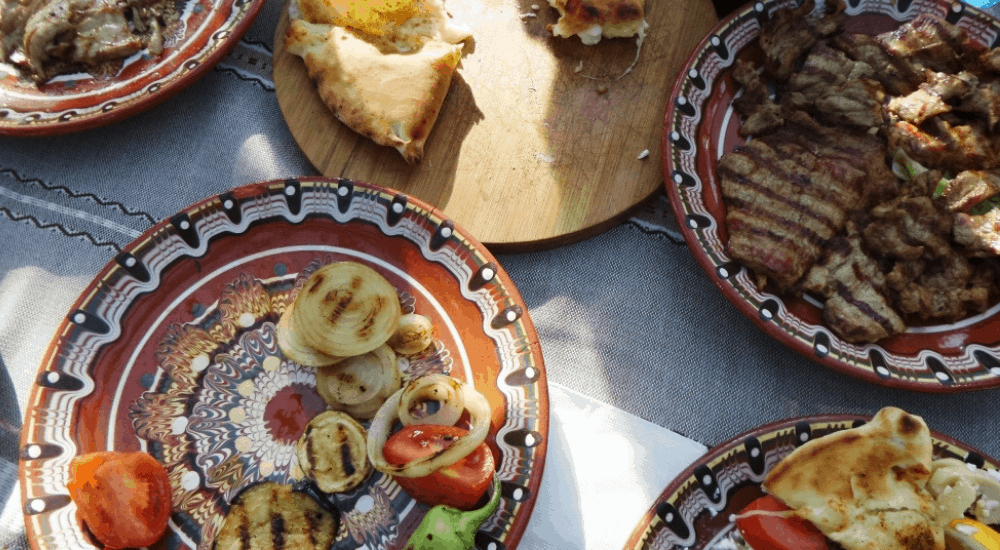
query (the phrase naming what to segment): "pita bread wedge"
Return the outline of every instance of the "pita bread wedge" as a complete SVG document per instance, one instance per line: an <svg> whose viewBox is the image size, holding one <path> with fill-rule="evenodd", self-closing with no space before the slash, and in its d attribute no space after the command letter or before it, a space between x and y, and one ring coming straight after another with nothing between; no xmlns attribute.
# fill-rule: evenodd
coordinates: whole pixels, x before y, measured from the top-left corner
<svg viewBox="0 0 1000 550"><path fill-rule="evenodd" d="M775 466L764 481L764 489L793 509L796 515L812 522L828 537L848 550L941 550L945 548L943 529L936 521L935 499L925 488L931 475L932 445L929 429L921 418L896 408L888 407L883 409L868 423L860 427L831 434L804 444Z"/></svg>
<svg viewBox="0 0 1000 550"><path fill-rule="evenodd" d="M380 144L396 148L409 163L417 163L422 157L425 143L439 113L449 88L452 76L461 56L462 46L432 40L411 53L384 53L374 44L365 40L346 27L310 23L297 19L291 21L285 43L288 51L303 58L310 78L316 83L320 96L336 117L353 130Z"/></svg>
<svg viewBox="0 0 1000 550"><path fill-rule="evenodd" d="M548 28L553 35L567 38L577 35L585 45L593 45L599 42L602 36L609 38L620 37L643 36L647 27L644 17L644 0L549 0L550 5L558 10L560 16L559 20Z"/></svg>

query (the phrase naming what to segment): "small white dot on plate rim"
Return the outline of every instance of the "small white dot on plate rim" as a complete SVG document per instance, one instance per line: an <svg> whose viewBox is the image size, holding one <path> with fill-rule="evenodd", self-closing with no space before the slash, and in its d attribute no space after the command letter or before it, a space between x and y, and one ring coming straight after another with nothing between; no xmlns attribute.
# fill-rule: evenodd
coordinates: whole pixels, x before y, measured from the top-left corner
<svg viewBox="0 0 1000 550"><path fill-rule="evenodd" d="M711 485L712 483L712 479L710 475L706 474L702 479L702 483L705 485Z"/></svg>
<svg viewBox="0 0 1000 550"><path fill-rule="evenodd" d="M760 454L760 449L758 448L752 448L750 452L750 456L755 458L759 456Z"/></svg>
<svg viewBox="0 0 1000 550"><path fill-rule="evenodd" d="M759 2L755 4L754 9L759 12L763 12L764 10L764 4Z"/></svg>
<svg viewBox="0 0 1000 550"><path fill-rule="evenodd" d="M962 7L960 3L956 2L955 1L952 5L952 11L957 13L958 12L962 11Z"/></svg>
<svg viewBox="0 0 1000 550"><path fill-rule="evenodd" d="M491 541L487 547L488 550L497 550L498 547L496 543Z"/></svg>
<svg viewBox="0 0 1000 550"><path fill-rule="evenodd" d="M374 498L367 494L363 495L356 501L355 508L358 512L363 514L368 512L374 508L375 503Z"/></svg>
<svg viewBox="0 0 1000 550"><path fill-rule="evenodd" d="M673 179L675 183L679 184L683 182L683 177L679 174L675 174L672 179Z"/></svg>
<svg viewBox="0 0 1000 550"><path fill-rule="evenodd" d="M525 437L524 441L525 445L529 447L534 446L536 442L535 438L532 434L528 433Z"/></svg>
<svg viewBox="0 0 1000 550"><path fill-rule="evenodd" d="M764 317L770 319L773 317L773 313L770 310L764 309L761 313Z"/></svg>
<svg viewBox="0 0 1000 550"><path fill-rule="evenodd" d="M188 419L182 416L174 418L171 424L171 433L174 435L179 435L184 433L188 424Z"/></svg>
<svg viewBox="0 0 1000 550"><path fill-rule="evenodd" d="M238 320L241 326L247 328L253 325L256 319L253 314L248 312L240 315Z"/></svg>
<svg viewBox="0 0 1000 550"><path fill-rule="evenodd" d="M673 521L674 517L673 513L671 512L672 513L667 513L664 519L668 522L668 523Z"/></svg>
<svg viewBox="0 0 1000 550"><path fill-rule="evenodd" d="M689 78L695 78L699 76L699 74L697 70L693 68L689 70L688 74Z"/></svg>
<svg viewBox="0 0 1000 550"><path fill-rule="evenodd" d="M515 311L511 310L506 313L506 318L508 322L512 322L516 320L517 318L517 314Z"/></svg>
<svg viewBox="0 0 1000 550"><path fill-rule="evenodd" d="M692 229L697 229L697 224L694 220L690 220L688 224Z"/></svg>
<svg viewBox="0 0 1000 550"><path fill-rule="evenodd" d="M721 42L720 38L717 36L712 36L710 40L711 44L714 46L718 46L722 43Z"/></svg>
<svg viewBox="0 0 1000 550"><path fill-rule="evenodd" d="M342 196L342 197L347 195L349 191L347 187L345 186L340 186L337 191L338 195Z"/></svg>
<svg viewBox="0 0 1000 550"><path fill-rule="evenodd" d="M75 323L80 324L84 323L86 320L86 316L85 314L81 312L74 315L73 319Z"/></svg>
<svg viewBox="0 0 1000 550"><path fill-rule="evenodd" d="M685 105L687 104L687 100L686 97L682 96L679 96L677 100L678 105Z"/></svg>
<svg viewBox="0 0 1000 550"><path fill-rule="evenodd" d="M817 344L815 348L817 352L824 354L829 353L829 350L825 345L821 344Z"/></svg>
<svg viewBox="0 0 1000 550"><path fill-rule="evenodd" d="M805 442L809 440L809 433L804 432L802 433L801 433L799 437L800 441Z"/></svg>
<svg viewBox="0 0 1000 550"><path fill-rule="evenodd" d="M210 362L210 357L206 353L202 353L192 359L190 364L191 368L197 372L200 372L204 370L209 366Z"/></svg>
<svg viewBox="0 0 1000 550"><path fill-rule="evenodd" d="M877 372L885 376L887 376L891 374L891 373L887 367L881 365L876 368Z"/></svg>
<svg viewBox="0 0 1000 550"><path fill-rule="evenodd" d="M727 269L725 268L720 268L718 271L720 277L724 278L728 278L730 275Z"/></svg>
<svg viewBox="0 0 1000 550"><path fill-rule="evenodd" d="M994 367L990 369L990 372L994 375L1000 376L1000 367Z"/></svg>
<svg viewBox="0 0 1000 550"><path fill-rule="evenodd" d="M493 269L487 267L482 270L482 278L487 281L492 280L495 275L495 273Z"/></svg>
<svg viewBox="0 0 1000 550"><path fill-rule="evenodd" d="M525 369L525 376L530 379L535 377L535 371L533 368L529 367Z"/></svg>
<svg viewBox="0 0 1000 550"><path fill-rule="evenodd" d="M392 205L392 210L397 213L400 213L404 211L404 205L401 203L397 202Z"/></svg>
<svg viewBox="0 0 1000 550"><path fill-rule="evenodd" d="M443 227L440 232L441 236L445 238L450 238L452 235L452 229L449 227Z"/></svg>
<svg viewBox="0 0 1000 550"><path fill-rule="evenodd" d="M287 186L285 189L285 193L287 196L291 196L295 194L296 190L294 186Z"/></svg>
<svg viewBox="0 0 1000 550"><path fill-rule="evenodd" d="M30 503L31 509L36 512L41 512L45 510L45 504L44 500L40 499L33 499Z"/></svg>
<svg viewBox="0 0 1000 550"><path fill-rule="evenodd" d="M40 457L42 453L42 450L40 446L35 444L31 444L27 449L27 454L29 458L35 459Z"/></svg>
<svg viewBox="0 0 1000 550"><path fill-rule="evenodd" d="M186 220L182 220L179 226L182 230L186 230L190 228L190 223Z"/></svg>
<svg viewBox="0 0 1000 550"><path fill-rule="evenodd" d="M232 209L234 205L233 201L231 200L226 200L223 204L224 208L227 209Z"/></svg>
<svg viewBox="0 0 1000 550"><path fill-rule="evenodd" d="M513 491L512 496L512 498L516 501L521 501L524 495L522 488L518 488Z"/></svg>
<svg viewBox="0 0 1000 550"><path fill-rule="evenodd" d="M950 376L945 372L941 371L936 371L935 375L939 380L944 381L949 380Z"/></svg>
<svg viewBox="0 0 1000 550"><path fill-rule="evenodd" d="M680 139L681 136L680 136L679 132L675 131L672 131L671 134L671 140L675 141Z"/></svg>
<svg viewBox="0 0 1000 550"><path fill-rule="evenodd" d="M60 379L60 373L53 371L49 371L46 376L47 383L53 384L57 383Z"/></svg>
<svg viewBox="0 0 1000 550"><path fill-rule="evenodd" d="M132 267L136 265L137 261L134 257L128 256L125 261L125 265L128 267Z"/></svg>

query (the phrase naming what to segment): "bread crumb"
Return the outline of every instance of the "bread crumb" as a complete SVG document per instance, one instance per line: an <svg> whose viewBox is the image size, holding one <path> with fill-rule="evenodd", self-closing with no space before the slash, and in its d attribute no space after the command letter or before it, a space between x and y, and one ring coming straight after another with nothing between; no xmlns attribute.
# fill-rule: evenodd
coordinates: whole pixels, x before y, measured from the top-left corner
<svg viewBox="0 0 1000 550"><path fill-rule="evenodd" d="M519 15L521 19L533 18L537 18L537 14L533 13L523 13Z"/></svg>
<svg viewBox="0 0 1000 550"><path fill-rule="evenodd" d="M581 72L583 68L584 62L583 60L580 60L574 69L574 73L579 73Z"/></svg>
<svg viewBox="0 0 1000 550"><path fill-rule="evenodd" d="M637 159L642 160L650 156L650 152L647 148L638 155Z"/></svg>

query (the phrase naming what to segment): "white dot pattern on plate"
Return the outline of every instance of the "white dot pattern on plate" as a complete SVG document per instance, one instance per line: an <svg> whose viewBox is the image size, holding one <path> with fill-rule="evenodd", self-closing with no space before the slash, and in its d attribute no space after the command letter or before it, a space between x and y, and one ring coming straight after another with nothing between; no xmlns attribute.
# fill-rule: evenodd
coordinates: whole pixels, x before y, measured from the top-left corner
<svg viewBox="0 0 1000 550"><path fill-rule="evenodd" d="M392 209L394 212L398 213L402 213L404 209L404 205L401 203L399 203L398 202L393 204Z"/></svg>
<svg viewBox="0 0 1000 550"><path fill-rule="evenodd" d="M30 445L27 450L28 457L34 459L40 457L42 451L40 446L36 445Z"/></svg>
<svg viewBox="0 0 1000 550"><path fill-rule="evenodd" d="M347 195L349 191L347 187L343 186L342 186L338 188L338 195L342 196L342 197Z"/></svg>
<svg viewBox="0 0 1000 550"><path fill-rule="evenodd" d="M59 381L60 377L59 373L57 372L51 371L46 375L46 379L48 383L53 384L57 383Z"/></svg>
<svg viewBox="0 0 1000 550"><path fill-rule="evenodd" d="M227 209L232 209L234 205L234 203L230 200L226 200L223 204L224 208Z"/></svg>
<svg viewBox="0 0 1000 550"><path fill-rule="evenodd" d="M452 233L452 232L451 228L447 227L445 227L441 229L441 235L446 238L447 238L451 237Z"/></svg>
<svg viewBox="0 0 1000 550"><path fill-rule="evenodd" d="M355 509L360 513L364 514L370 511L374 508L375 503L374 498L367 494L365 494L358 499L355 505Z"/></svg>
<svg viewBox="0 0 1000 550"><path fill-rule="evenodd" d="M721 42L718 36L713 36L711 39L711 44L714 46L719 46Z"/></svg>
<svg viewBox="0 0 1000 550"><path fill-rule="evenodd" d="M702 479L703 484L706 485L711 485L712 481L712 477L706 474Z"/></svg>
<svg viewBox="0 0 1000 550"><path fill-rule="evenodd" d="M86 316L82 313L76 313L73 318L74 322L78 324L82 324L86 320Z"/></svg>
<svg viewBox="0 0 1000 550"><path fill-rule="evenodd" d="M186 230L190 228L190 223L186 220L185 220L180 223L180 227L182 230Z"/></svg>
<svg viewBox="0 0 1000 550"><path fill-rule="evenodd" d="M951 378L950 377L947 373L939 371L940 372L935 372L935 376L940 380L943 381L948 380Z"/></svg>
<svg viewBox="0 0 1000 550"><path fill-rule="evenodd" d="M181 476L181 484L182 488L188 491L193 491L199 488L201 484L201 480L199 474L196 472L189 470Z"/></svg>
<svg viewBox="0 0 1000 550"><path fill-rule="evenodd" d="M512 322L516 320L517 319L517 315L515 311L508 311L506 315L506 319L510 322Z"/></svg>
<svg viewBox="0 0 1000 550"><path fill-rule="evenodd" d="M205 352L195 357L191 360L191 367L194 371L199 372L203 371L209 366L210 362L209 356Z"/></svg>
<svg viewBox="0 0 1000 550"><path fill-rule="evenodd" d="M45 502L40 499L33 499L30 504L31 509L36 512L41 512L45 510Z"/></svg>
<svg viewBox="0 0 1000 550"><path fill-rule="evenodd" d="M760 454L760 449L758 448L753 448L750 452L751 457L757 458Z"/></svg>
<svg viewBox="0 0 1000 550"><path fill-rule="evenodd" d="M804 442L808 440L809 438L809 434L804 432L799 436L800 441Z"/></svg>
<svg viewBox="0 0 1000 550"><path fill-rule="evenodd" d="M884 366L878 366L876 370L878 371L878 373L884 376L888 376L891 374L889 370Z"/></svg>
<svg viewBox="0 0 1000 550"><path fill-rule="evenodd" d="M728 271L724 268L720 268L719 271L719 275L724 278L728 278L730 275Z"/></svg>
<svg viewBox="0 0 1000 550"><path fill-rule="evenodd" d="M519 501L522 500L523 496L523 490L519 488L513 491L512 496L515 501Z"/></svg>
<svg viewBox="0 0 1000 550"><path fill-rule="evenodd" d="M483 268L482 275L483 279L488 281L492 280L495 275L495 271L489 268L485 268L484 270Z"/></svg>
<svg viewBox="0 0 1000 550"><path fill-rule="evenodd" d="M525 369L525 376L530 379L530 378L534 378L535 374L535 370L533 368L529 367L529 368Z"/></svg>
<svg viewBox="0 0 1000 550"><path fill-rule="evenodd" d="M255 321L254 315L250 313L243 313L239 318L239 323L244 327L249 327L253 325Z"/></svg>
<svg viewBox="0 0 1000 550"><path fill-rule="evenodd" d="M285 193L287 196L291 196L295 194L296 190L294 186L289 186L285 188Z"/></svg>
<svg viewBox="0 0 1000 550"><path fill-rule="evenodd" d="M126 266L129 267L133 267L135 266L137 262L135 258L133 257L128 257L125 262Z"/></svg>
<svg viewBox="0 0 1000 550"><path fill-rule="evenodd" d="M525 445L530 447L534 445L536 441L535 440L534 436L531 434L527 434L524 440Z"/></svg>
<svg viewBox="0 0 1000 550"><path fill-rule="evenodd" d="M765 309L761 312L763 316L769 319L773 317L773 313L770 311Z"/></svg>
<svg viewBox="0 0 1000 550"><path fill-rule="evenodd" d="M188 421L187 417L175 417L171 423L171 433L175 435L183 434L188 425Z"/></svg>
<svg viewBox="0 0 1000 550"><path fill-rule="evenodd" d="M817 344L816 346L816 350L821 353L825 354L829 352L829 350L826 346L821 344Z"/></svg>

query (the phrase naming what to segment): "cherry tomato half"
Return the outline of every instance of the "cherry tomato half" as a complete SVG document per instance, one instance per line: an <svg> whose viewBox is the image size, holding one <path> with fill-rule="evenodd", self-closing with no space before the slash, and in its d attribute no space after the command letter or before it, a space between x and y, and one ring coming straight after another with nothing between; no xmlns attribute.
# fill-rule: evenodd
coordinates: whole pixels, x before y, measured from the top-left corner
<svg viewBox="0 0 1000 550"><path fill-rule="evenodd" d="M165 467L150 455L142 452L120 452L106 451L77 456L70 462L67 486L70 496L77 506L79 515L94 536L108 549L135 548L148 546L157 541L165 532L172 508L169 478Z"/></svg>
<svg viewBox="0 0 1000 550"><path fill-rule="evenodd" d="M752 515L737 519L736 524L743 538L756 550L829 550L829 544L824 534L809 521L793 517L787 518L763 515ZM766 495L753 500L740 514L756 510L771 511L786 511L791 509L774 496Z"/></svg>
<svg viewBox="0 0 1000 550"><path fill-rule="evenodd" d="M414 499L432 506L440 504L463 510L472 510L491 484L495 469L493 456L486 444L482 443L469 455L450 466L444 467L428 476L417 478L393 477L397 482ZM426 425L415 425L406 427L390 436L383 450L386 460L393 465L402 465L411 460L439 452L448 447L458 438L466 434L467 430L452 426Z"/></svg>

